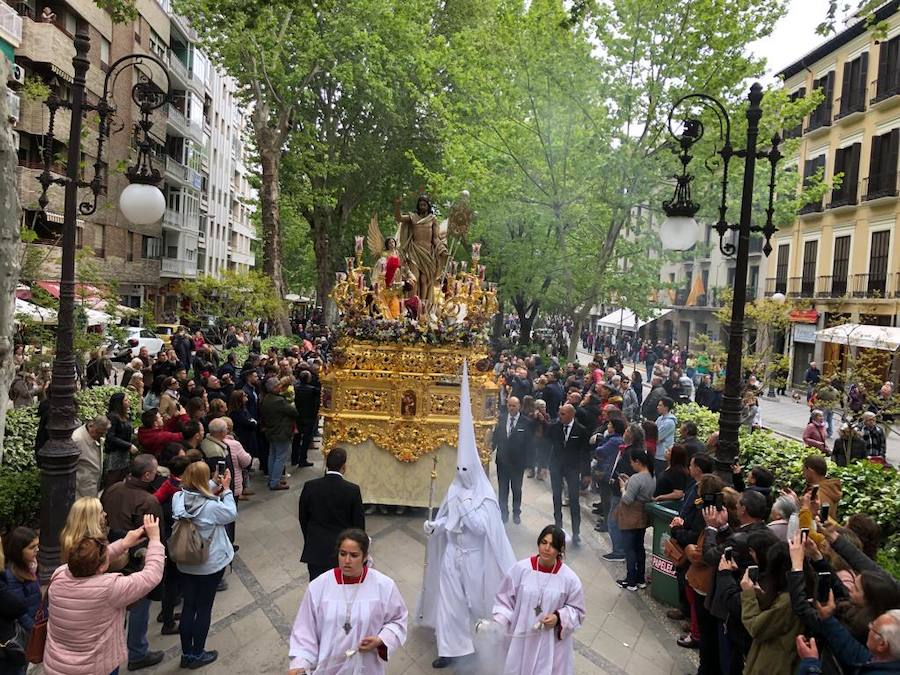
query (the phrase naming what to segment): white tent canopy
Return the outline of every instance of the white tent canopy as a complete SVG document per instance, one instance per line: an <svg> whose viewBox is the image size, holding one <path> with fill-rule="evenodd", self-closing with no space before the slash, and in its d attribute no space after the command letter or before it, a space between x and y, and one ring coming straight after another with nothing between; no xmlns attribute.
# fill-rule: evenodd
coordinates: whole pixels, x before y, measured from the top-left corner
<svg viewBox="0 0 900 675"><path fill-rule="evenodd" d="M671 312L669 309L655 309L651 310L651 317L646 320L642 320L638 319L633 311L628 309L619 309L605 316L598 321L597 325L601 327L612 329L619 329L634 332L642 327Z"/></svg>
<svg viewBox="0 0 900 675"><path fill-rule="evenodd" d="M16 298L15 314L24 316L36 322L43 324L49 324L53 325L57 323L57 314L55 310L40 307L28 301Z"/></svg>
<svg viewBox="0 0 900 675"><path fill-rule="evenodd" d="M852 347L872 348L895 352L900 348L900 327L879 326L849 323L817 331L816 336L817 341L848 345Z"/></svg>

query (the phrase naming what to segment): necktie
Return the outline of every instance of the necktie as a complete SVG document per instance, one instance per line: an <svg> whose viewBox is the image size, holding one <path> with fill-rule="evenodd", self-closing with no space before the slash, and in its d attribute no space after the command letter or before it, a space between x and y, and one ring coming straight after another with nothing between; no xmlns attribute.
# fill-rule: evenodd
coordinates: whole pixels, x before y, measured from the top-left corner
<svg viewBox="0 0 900 675"><path fill-rule="evenodd" d="M511 436L511 431L515 424L515 418L509 416L508 421L507 432L507 436Z"/></svg>
<svg viewBox="0 0 900 675"><path fill-rule="evenodd" d="M565 440L567 443L570 434L571 428L571 423L570 423L566 425L565 430Z"/></svg>

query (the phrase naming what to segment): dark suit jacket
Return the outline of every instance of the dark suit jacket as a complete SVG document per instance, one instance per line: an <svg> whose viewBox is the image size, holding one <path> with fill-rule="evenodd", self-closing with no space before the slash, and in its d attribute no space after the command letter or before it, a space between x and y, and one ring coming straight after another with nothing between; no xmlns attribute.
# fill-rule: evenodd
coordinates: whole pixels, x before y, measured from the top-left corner
<svg viewBox="0 0 900 675"><path fill-rule="evenodd" d="M533 437L533 423L528 417L520 412L515 427L508 437L506 433L509 418L507 413L503 413L500 419L495 426L492 437L492 445L497 451L496 460L498 465L508 466L515 469L524 470Z"/></svg>
<svg viewBox="0 0 900 675"><path fill-rule="evenodd" d="M323 477L309 481L304 485L299 500L299 520L304 539L304 546L301 557L302 562L324 567L338 565L335 551L338 535L344 530L351 527L365 530L365 519L361 494L359 486L346 480L336 474L327 474Z"/></svg>
<svg viewBox="0 0 900 675"><path fill-rule="evenodd" d="M590 475L590 449L587 429L575 419L567 442L565 439L564 425L559 421L552 424L548 429L548 436L551 446L550 464L551 468L560 467L571 469L577 468L583 476Z"/></svg>

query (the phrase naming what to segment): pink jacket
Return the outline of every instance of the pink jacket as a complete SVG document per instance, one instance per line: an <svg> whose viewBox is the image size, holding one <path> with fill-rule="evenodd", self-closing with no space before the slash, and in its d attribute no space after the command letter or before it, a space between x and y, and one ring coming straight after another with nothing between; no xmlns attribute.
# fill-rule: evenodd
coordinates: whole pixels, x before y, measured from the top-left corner
<svg viewBox="0 0 900 675"><path fill-rule="evenodd" d="M104 573L85 578L77 578L71 575L66 564L53 573L49 593L49 620L43 667L46 675L107 675L122 664L127 655L124 625L126 607L145 596L161 581L165 556L163 546L158 540L148 545L143 571L126 576L116 573ZM121 540L109 544L109 558L115 558L125 551Z"/></svg>
<svg viewBox="0 0 900 675"><path fill-rule="evenodd" d="M243 447L241 443L235 439L226 437L225 442L229 448L235 470L235 474L233 480L232 490L235 497L239 497L243 491L243 477L241 469L245 469L249 467L252 462L252 458Z"/></svg>

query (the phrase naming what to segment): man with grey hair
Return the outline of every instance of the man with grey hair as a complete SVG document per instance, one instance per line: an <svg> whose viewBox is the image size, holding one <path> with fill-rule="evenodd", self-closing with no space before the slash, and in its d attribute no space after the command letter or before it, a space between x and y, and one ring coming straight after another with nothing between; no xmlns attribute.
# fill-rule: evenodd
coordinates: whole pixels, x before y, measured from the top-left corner
<svg viewBox="0 0 900 675"><path fill-rule="evenodd" d="M73 432L72 438L80 452L76 468L76 499L82 497L97 497L99 491L102 474L103 457L101 440L105 437L110 425L109 420L105 415L100 415L88 421Z"/></svg>
<svg viewBox="0 0 900 675"><path fill-rule="evenodd" d="M865 646L855 639L848 629L833 616L836 607L832 593L825 605L819 605L819 613L822 618L818 631L822 643L826 643L844 670L862 674L880 675L900 672L900 609L892 609L885 612L869 623ZM822 672L816 639L807 639L802 633L796 639L797 652L801 660L796 675L809 675Z"/></svg>
<svg viewBox="0 0 900 675"><path fill-rule="evenodd" d="M210 469L211 474L216 474L218 462L224 462L227 468L234 474L234 468L232 463L229 449L225 441L228 431L227 424L223 418L215 418L209 422L209 430L199 446Z"/></svg>

